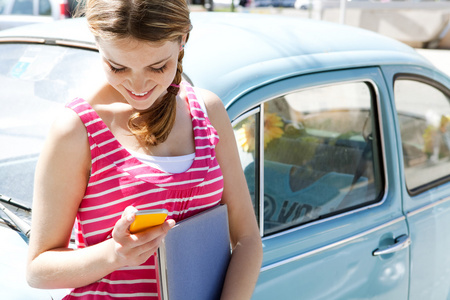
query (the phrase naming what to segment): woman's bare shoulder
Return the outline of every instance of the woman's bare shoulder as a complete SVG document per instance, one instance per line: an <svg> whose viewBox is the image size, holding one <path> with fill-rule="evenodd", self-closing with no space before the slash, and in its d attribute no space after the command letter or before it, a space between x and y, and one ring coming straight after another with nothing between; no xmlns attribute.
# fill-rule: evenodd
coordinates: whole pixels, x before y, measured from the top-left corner
<svg viewBox="0 0 450 300"><path fill-rule="evenodd" d="M84 174L90 169L90 148L86 128L78 115L74 111L69 108L63 108L56 117L48 133L47 138L41 153L39 168L47 170L57 165L64 169L71 169L73 173L78 173L77 168Z"/></svg>
<svg viewBox="0 0 450 300"><path fill-rule="evenodd" d="M205 103L206 107L217 106L217 105L222 106L223 106L223 104L220 98L213 92L203 88L195 87L196 91L200 93Z"/></svg>
<svg viewBox="0 0 450 300"><path fill-rule="evenodd" d="M214 123L218 121L228 121L228 116L222 101L219 96L218 96L213 92L202 88L198 88L196 87L197 92L200 93L201 97L202 97L205 104L205 106L207 110L208 116L212 123Z"/></svg>
<svg viewBox="0 0 450 300"><path fill-rule="evenodd" d="M70 108L64 107L66 108L61 109L54 121L48 133L45 145L44 144L43 152L54 156L60 154L67 157L72 156L80 159L80 155L83 157L88 155L89 151L89 145L87 131L85 126L78 115Z"/></svg>
<svg viewBox="0 0 450 300"><path fill-rule="evenodd" d="M67 139L83 137L86 138L87 136L86 128L80 118L75 111L67 107L61 109L55 119L52 125L49 136L53 136L62 139Z"/></svg>

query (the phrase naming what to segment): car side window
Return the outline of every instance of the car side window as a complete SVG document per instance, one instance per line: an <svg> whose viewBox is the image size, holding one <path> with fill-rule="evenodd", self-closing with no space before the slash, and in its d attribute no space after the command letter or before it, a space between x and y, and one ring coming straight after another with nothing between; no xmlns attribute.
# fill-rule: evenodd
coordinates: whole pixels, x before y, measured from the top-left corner
<svg viewBox="0 0 450 300"><path fill-rule="evenodd" d="M11 13L11 14L20 15L33 15L33 0L15 0Z"/></svg>
<svg viewBox="0 0 450 300"><path fill-rule="evenodd" d="M257 168L255 168L255 161L258 157L257 152L259 148L258 144L259 138L257 133L259 122L259 109L254 109L243 116L234 123L234 131L238 147L241 164L244 171L251 194L251 198L257 219L259 220L259 204L256 199L258 195L259 187L257 172Z"/></svg>
<svg viewBox="0 0 450 300"><path fill-rule="evenodd" d="M309 89L293 93L265 102L262 106L264 123L263 152L260 157L264 157L263 169L264 177L263 183L264 197L264 236L289 228L358 208L379 201L382 195L384 180L376 111L374 91L370 84L362 82L353 82ZM245 139L237 139L244 153L249 141L259 130L253 131L253 120L247 120L246 126L241 125L240 130ZM254 187L255 164L251 161L244 168L251 194L257 193Z"/></svg>
<svg viewBox="0 0 450 300"><path fill-rule="evenodd" d="M412 193L419 192L425 188L430 184L442 179L450 174L450 99L449 94L444 93L444 88L438 88L427 83L418 80L398 78L394 84L395 101L402 142L405 177L407 188Z"/></svg>
<svg viewBox="0 0 450 300"><path fill-rule="evenodd" d="M51 16L52 13L51 4L49 0L40 0L39 3L39 15Z"/></svg>

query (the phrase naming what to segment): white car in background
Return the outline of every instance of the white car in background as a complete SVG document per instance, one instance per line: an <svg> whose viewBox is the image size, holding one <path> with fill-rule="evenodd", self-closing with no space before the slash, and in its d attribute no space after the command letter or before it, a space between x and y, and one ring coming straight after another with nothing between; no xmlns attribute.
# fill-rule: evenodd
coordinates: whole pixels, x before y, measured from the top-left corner
<svg viewBox="0 0 450 300"><path fill-rule="evenodd" d="M35 23L39 23L50 22L56 20L64 19L70 17L70 9L68 0L0 0L0 30Z"/></svg>

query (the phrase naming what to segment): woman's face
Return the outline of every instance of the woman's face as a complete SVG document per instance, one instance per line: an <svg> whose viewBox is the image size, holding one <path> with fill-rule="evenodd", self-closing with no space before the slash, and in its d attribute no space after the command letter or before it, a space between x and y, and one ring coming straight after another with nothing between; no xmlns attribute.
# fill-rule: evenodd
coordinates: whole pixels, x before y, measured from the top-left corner
<svg viewBox="0 0 450 300"><path fill-rule="evenodd" d="M107 79L110 85L115 88L132 107L137 110L145 110L152 106L161 96L165 94L168 87L173 81L176 73L180 46L179 42L168 41L163 43L153 43L130 39L124 39L122 40L109 41L101 40L97 41L104 65Z"/></svg>

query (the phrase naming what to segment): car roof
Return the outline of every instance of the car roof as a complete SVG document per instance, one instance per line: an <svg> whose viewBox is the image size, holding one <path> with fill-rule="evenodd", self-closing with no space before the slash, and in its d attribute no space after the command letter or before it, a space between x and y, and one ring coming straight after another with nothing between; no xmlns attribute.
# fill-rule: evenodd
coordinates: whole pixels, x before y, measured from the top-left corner
<svg viewBox="0 0 450 300"><path fill-rule="evenodd" d="M287 17L276 15L214 13L212 14L197 14L193 20L192 43L188 42L186 47L190 52L186 54L184 66L189 76L196 85L210 89L229 102L250 89L285 78L307 73L338 69L391 64L417 64L422 66L433 67L412 48L398 41L364 29L322 21L301 18ZM190 53L204 54L195 56L194 61L189 58Z"/></svg>
<svg viewBox="0 0 450 300"><path fill-rule="evenodd" d="M338 24L308 19L268 15L241 13L226 13L196 12L191 14L193 29L186 47L186 52L183 64L185 73L190 81L196 85L214 91L227 104L246 92L259 86L285 78L307 73L338 69L394 64L409 64L433 68L429 62L412 48L402 43L370 31ZM0 42L8 39L28 37L41 38L47 43L74 45L95 49L95 41L88 29L85 19L81 18L21 27L0 31Z"/></svg>

